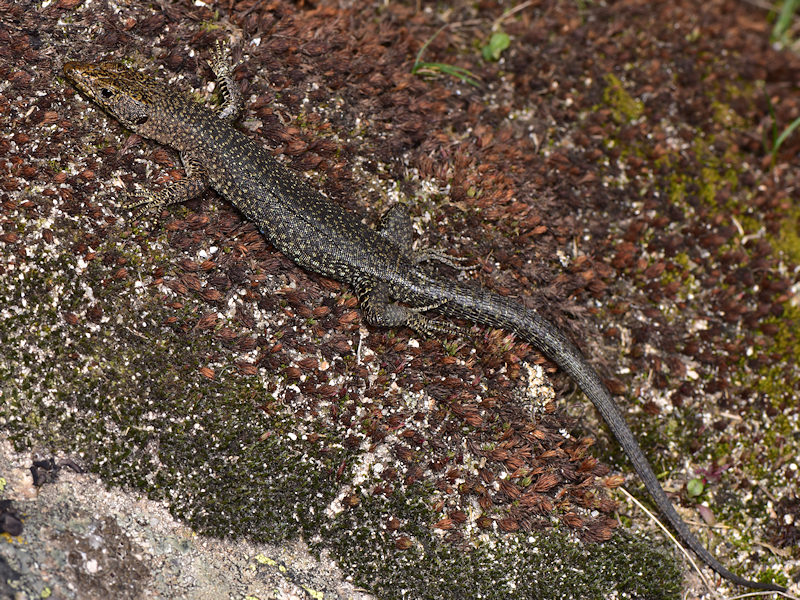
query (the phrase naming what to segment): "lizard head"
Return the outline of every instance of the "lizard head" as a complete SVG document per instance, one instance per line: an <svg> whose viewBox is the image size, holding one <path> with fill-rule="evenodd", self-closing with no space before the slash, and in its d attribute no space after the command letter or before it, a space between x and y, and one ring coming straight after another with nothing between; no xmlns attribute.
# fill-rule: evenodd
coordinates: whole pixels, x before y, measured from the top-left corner
<svg viewBox="0 0 800 600"><path fill-rule="evenodd" d="M145 76L119 63L113 62L87 63L68 62L63 67L63 74L84 94L133 131L137 131L150 119L154 89L153 86Z"/></svg>

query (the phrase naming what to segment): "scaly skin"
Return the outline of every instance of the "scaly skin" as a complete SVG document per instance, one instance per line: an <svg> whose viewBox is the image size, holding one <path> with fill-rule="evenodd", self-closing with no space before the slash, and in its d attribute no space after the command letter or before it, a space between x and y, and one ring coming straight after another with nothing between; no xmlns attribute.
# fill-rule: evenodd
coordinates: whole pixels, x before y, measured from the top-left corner
<svg viewBox="0 0 800 600"><path fill-rule="evenodd" d="M423 262L437 260L452 264L453 259L434 251L416 252L411 248L412 233L409 217L401 205L387 212L377 230L364 226L359 217L335 205L246 136L231 126L241 112L241 100L224 47L218 44L209 63L223 87L227 100L218 114L146 76L117 63L66 63L64 73L81 91L137 134L179 150L188 177L128 205L142 205L148 210L189 199L212 187L252 220L273 245L304 268L351 285L356 292L366 321L372 325L393 327L406 325L427 335L457 331L454 326L423 315L429 310L510 331L533 345L569 374L600 412L628 456L655 503L686 545L723 577L739 585L765 590L786 591L778 585L749 581L730 572L709 553L676 512L600 377L578 350L557 328L525 306L475 285L464 284L438 277Z"/></svg>

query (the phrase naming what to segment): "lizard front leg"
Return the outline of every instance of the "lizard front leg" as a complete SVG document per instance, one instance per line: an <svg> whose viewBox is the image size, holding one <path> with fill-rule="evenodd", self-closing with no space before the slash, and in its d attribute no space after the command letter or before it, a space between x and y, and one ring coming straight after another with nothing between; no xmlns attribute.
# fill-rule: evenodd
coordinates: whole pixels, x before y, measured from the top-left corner
<svg viewBox="0 0 800 600"><path fill-rule="evenodd" d="M145 192L142 196L131 197L121 205L125 208L139 207L134 213L133 219L137 219L144 213L172 204L187 201L203 193L209 186L206 172L199 157L196 157L189 153L180 153L186 176L180 180L171 183L157 192Z"/></svg>

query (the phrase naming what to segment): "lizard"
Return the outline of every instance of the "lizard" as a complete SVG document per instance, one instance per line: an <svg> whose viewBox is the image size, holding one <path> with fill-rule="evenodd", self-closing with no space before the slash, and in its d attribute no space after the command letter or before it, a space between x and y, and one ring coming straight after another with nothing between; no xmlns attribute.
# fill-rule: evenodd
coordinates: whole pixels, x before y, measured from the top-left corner
<svg viewBox="0 0 800 600"><path fill-rule="evenodd" d="M716 572L734 584L762 590L785 591L780 585L748 580L728 570L700 542L674 508L601 377L564 333L535 311L516 301L474 283L448 279L438 274L427 264L435 260L458 267L456 258L434 249L414 250L411 218L404 204L396 204L383 215L377 229L364 224L358 214L342 209L234 126L244 108L240 90L233 78L233 66L225 44L216 44L208 62L221 89L223 103L215 110L192 100L142 72L113 61L64 63L63 74L84 94L132 132L178 150L186 175L157 192L147 192L122 204L124 208L140 207L133 216L194 198L211 187L253 222L270 243L302 268L347 284L355 291L366 324L382 327L407 326L421 334L434 336L462 331L454 324L427 316L429 312L506 330L534 346L572 378L601 414L655 503L682 541Z"/></svg>

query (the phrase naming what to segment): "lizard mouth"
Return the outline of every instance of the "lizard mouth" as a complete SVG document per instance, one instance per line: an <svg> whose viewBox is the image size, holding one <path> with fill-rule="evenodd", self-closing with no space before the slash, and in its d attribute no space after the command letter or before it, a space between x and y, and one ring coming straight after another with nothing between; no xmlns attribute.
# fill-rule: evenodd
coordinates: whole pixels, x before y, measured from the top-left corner
<svg viewBox="0 0 800 600"><path fill-rule="evenodd" d="M70 61L65 64L62 70L64 75L82 92L91 98L94 98L91 88L88 84L85 72L88 65L87 64L74 61Z"/></svg>

